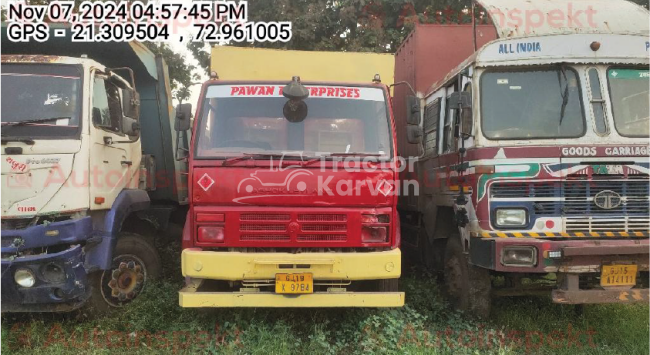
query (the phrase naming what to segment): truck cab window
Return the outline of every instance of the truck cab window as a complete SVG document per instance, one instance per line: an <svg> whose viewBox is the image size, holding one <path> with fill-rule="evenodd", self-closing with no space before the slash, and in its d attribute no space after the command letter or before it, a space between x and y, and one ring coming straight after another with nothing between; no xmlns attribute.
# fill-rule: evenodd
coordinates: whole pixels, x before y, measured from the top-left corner
<svg viewBox="0 0 650 355"><path fill-rule="evenodd" d="M2 97L1 118L3 125L3 135L11 137L25 137L49 139L70 138L79 135L81 123L80 119L82 108L82 71L81 66L64 64L26 63L3 63L0 70L3 84L0 97ZM32 124L19 124L29 120Z"/></svg>
<svg viewBox="0 0 650 355"><path fill-rule="evenodd" d="M437 141L438 127L441 114L441 98L436 98L435 100L428 104L425 109L424 123L425 145L425 155L437 155Z"/></svg>
<svg viewBox="0 0 650 355"><path fill-rule="evenodd" d="M591 94L591 104L593 113L594 127L597 134L602 135L606 135L609 131L605 115L605 101L602 95L601 85L597 69L591 68L588 72Z"/></svg>
<svg viewBox="0 0 650 355"><path fill-rule="evenodd" d="M447 98L446 104L446 108L445 122L443 134L443 148L442 152L445 153L453 152L456 149L454 135L454 128L458 109L450 106L449 98Z"/></svg>
<svg viewBox="0 0 650 355"><path fill-rule="evenodd" d="M121 114L122 115L118 88L100 76L96 76L94 81L92 115L93 122L96 126L104 128L111 131L118 132L120 129Z"/></svg>
<svg viewBox="0 0 650 355"><path fill-rule="evenodd" d="M484 73L480 79L482 130L486 138L493 140L518 139L543 139L576 138L583 136L585 131L585 125L578 74L575 70L569 67L558 66L545 68L519 68L511 70L500 69Z"/></svg>
<svg viewBox="0 0 650 355"><path fill-rule="evenodd" d="M649 101L650 92L648 89L649 85L650 75L647 67L643 68L610 68L607 72L610 90L610 94L615 128L621 136L628 137L648 137L650 120L649 113Z"/></svg>
<svg viewBox="0 0 650 355"><path fill-rule="evenodd" d="M300 151L305 157L336 154L389 157L391 153L389 118L384 94L382 90L368 87L351 88L315 87L310 90L315 94L304 100L308 107L308 115L303 122L295 123L290 122L283 116L282 111L287 99L282 96L275 86L263 87L274 93L273 95L252 95L248 96L233 94L239 87L216 85L210 87L203 109L197 143L198 155L202 157L226 157L244 153L251 154L281 154L285 151ZM338 91L338 97L326 97L328 91L333 95Z"/></svg>

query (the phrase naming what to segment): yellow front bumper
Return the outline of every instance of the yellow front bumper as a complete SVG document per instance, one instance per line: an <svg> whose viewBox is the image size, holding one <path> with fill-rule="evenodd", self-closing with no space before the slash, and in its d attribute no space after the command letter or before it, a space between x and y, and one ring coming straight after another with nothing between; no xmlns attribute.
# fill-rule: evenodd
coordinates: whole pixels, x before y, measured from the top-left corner
<svg viewBox="0 0 650 355"><path fill-rule="evenodd" d="M256 293L244 292L193 292L183 288L179 293L179 303L181 307L190 308L217 307L217 308L238 307L283 308L304 308L365 307L377 308L400 307L404 306L404 292L398 292L319 292L311 294L297 295L284 295L265 292Z"/></svg>
<svg viewBox="0 0 650 355"><path fill-rule="evenodd" d="M313 274L314 280L370 280L399 278L401 274L401 253L399 249L379 252L313 253L253 253L204 251L193 249L185 249L182 253L182 276L194 278L233 281L267 279L275 279L275 274L291 272L308 272Z"/></svg>
<svg viewBox="0 0 650 355"><path fill-rule="evenodd" d="M206 279L231 281L254 280L274 280L277 273L298 272L310 272L315 280L333 280L350 281L392 279L399 278L401 274L401 253L399 249L377 252L357 253L353 252L343 253L253 253L204 251L192 249L187 249L182 252L182 270L183 276L196 280ZM277 294L270 292L203 292L194 287L186 287L179 292L179 303L181 307L401 307L404 303L404 292L317 292L312 294L292 295Z"/></svg>

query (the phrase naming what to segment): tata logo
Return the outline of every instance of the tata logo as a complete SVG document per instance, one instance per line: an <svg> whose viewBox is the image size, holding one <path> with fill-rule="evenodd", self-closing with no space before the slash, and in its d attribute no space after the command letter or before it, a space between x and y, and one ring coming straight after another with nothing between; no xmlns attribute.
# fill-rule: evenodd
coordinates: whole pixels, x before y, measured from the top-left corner
<svg viewBox="0 0 650 355"><path fill-rule="evenodd" d="M608 210L613 209L617 207L621 204L622 200L621 196L617 193L613 191L609 190L605 190L600 192L594 196L594 202L599 208Z"/></svg>

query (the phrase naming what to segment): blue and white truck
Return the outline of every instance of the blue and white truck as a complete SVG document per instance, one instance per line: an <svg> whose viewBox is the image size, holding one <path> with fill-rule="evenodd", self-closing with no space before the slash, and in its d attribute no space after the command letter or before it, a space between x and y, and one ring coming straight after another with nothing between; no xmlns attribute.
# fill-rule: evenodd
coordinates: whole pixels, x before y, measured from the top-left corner
<svg viewBox="0 0 650 355"><path fill-rule="evenodd" d="M7 40L5 26L2 30L2 92L1 201L2 223L2 312L65 312L87 305L89 310L103 313L126 305L140 294L148 283L162 273L162 264L156 245L162 244L160 237L175 214L183 216L187 197L185 160L176 158L177 152L187 146L187 132L175 130L175 112L172 103L167 67L162 57L155 55L140 43L72 43L70 39L51 36L47 42L14 43Z"/></svg>

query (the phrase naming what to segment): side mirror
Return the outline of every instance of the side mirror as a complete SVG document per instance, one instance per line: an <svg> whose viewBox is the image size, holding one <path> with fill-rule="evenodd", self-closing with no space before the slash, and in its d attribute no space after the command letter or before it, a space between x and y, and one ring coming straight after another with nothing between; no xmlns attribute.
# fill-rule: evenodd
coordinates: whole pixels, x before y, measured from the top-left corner
<svg viewBox="0 0 650 355"><path fill-rule="evenodd" d="M455 92L450 95L449 100L449 105L451 109L456 109L460 106L461 109L470 108L472 107L472 98L470 92L462 91L464 92Z"/></svg>
<svg viewBox="0 0 650 355"><path fill-rule="evenodd" d="M464 92L455 92L450 95L449 100L450 109L458 109L460 106L459 120L454 134L457 138L461 136L467 137L472 135L473 127L472 102L472 97L470 92L462 91Z"/></svg>
<svg viewBox="0 0 650 355"><path fill-rule="evenodd" d="M461 134L466 137L472 136L473 134L473 119L472 108L466 108L461 111Z"/></svg>
<svg viewBox="0 0 650 355"><path fill-rule="evenodd" d="M192 104L179 104L176 109L176 113L174 129L179 132L183 131L187 131L191 126Z"/></svg>
<svg viewBox="0 0 650 355"><path fill-rule="evenodd" d="M128 117L124 116L122 119L122 132L128 136L133 140L137 140L137 139L140 135L140 123L135 119Z"/></svg>
<svg viewBox="0 0 650 355"><path fill-rule="evenodd" d="M413 125L406 126L407 140L410 144L421 144L423 139L423 130L421 127Z"/></svg>
<svg viewBox="0 0 650 355"><path fill-rule="evenodd" d="M127 89L122 91L123 100L122 102L123 110L123 115L134 119L139 121L140 107L140 102L139 93L136 91L131 89Z"/></svg>
<svg viewBox="0 0 650 355"><path fill-rule="evenodd" d="M102 122L101 111L98 107L93 107L92 110L92 119L93 123L99 126L102 126Z"/></svg>
<svg viewBox="0 0 650 355"><path fill-rule="evenodd" d="M420 108L419 99L415 96L408 95L406 98L407 114L406 118L407 124L412 125L420 125L421 119L421 112Z"/></svg>

